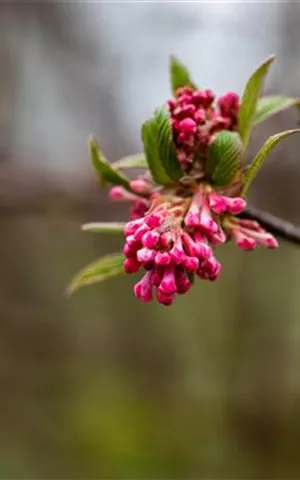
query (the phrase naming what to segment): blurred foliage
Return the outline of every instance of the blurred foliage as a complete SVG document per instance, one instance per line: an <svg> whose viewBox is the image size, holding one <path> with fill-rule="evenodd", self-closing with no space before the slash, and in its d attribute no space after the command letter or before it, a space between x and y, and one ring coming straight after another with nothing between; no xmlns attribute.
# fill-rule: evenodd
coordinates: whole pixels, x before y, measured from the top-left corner
<svg viewBox="0 0 300 480"><path fill-rule="evenodd" d="M68 303L61 295L70 273L83 263L118 246L121 240L83 235L77 227L80 219L49 215L45 218L1 219L2 255L6 244L6 258L18 257L8 266L2 257L2 285L0 299L5 316L2 320L1 345L1 477L134 478L296 478L299 471L297 445L300 418L299 399L299 343L297 277L300 255L297 248L283 243L278 252L258 251L253 254L237 253L230 244L221 249L222 260L226 259L222 278L214 284L199 283L191 293L178 299L177 306L164 309L155 304L145 306L135 301L129 279L123 277L82 291ZM18 248L18 232L22 228L23 248ZM283 277L283 272L292 270L295 275ZM19 299L17 305L8 293Z"/></svg>
<svg viewBox="0 0 300 480"><path fill-rule="evenodd" d="M3 71L1 76L0 209L0 309L0 478L183 478L296 479L300 477L299 443L300 439L300 300L299 295L300 249L283 242L279 251L237 252L230 244L219 250L224 269L222 278L214 284L200 283L168 309L138 303L130 293L135 279L120 278L83 290L67 302L63 294L71 275L97 257L119 249L122 240L80 232L80 224L94 220L125 220L123 215L99 197L99 213L50 209L43 214L24 213L18 165L30 162L57 171L57 182L81 195L77 176L83 177L82 165L86 166L85 141L89 128L104 140L103 147L112 160L140 149L138 126L168 92L168 78L163 76L168 56L172 50L196 68L195 78L203 79L202 85L233 87L244 82L255 63L273 49L281 60L269 93L283 91L294 97L299 96L299 4L284 3L268 5L222 5L214 11L215 5L125 5L69 6L65 4L29 5L1 4L1 48ZM272 176L267 163L256 183L252 199L262 207L299 223L299 145L291 139L280 149L271 161ZM273 118L252 141L256 146L273 133L294 124L293 111ZM4 163L15 164L14 183L1 175ZM10 214L2 207L11 200L20 204ZM68 165L75 175L63 175ZM228 71L224 79L219 72Z"/></svg>

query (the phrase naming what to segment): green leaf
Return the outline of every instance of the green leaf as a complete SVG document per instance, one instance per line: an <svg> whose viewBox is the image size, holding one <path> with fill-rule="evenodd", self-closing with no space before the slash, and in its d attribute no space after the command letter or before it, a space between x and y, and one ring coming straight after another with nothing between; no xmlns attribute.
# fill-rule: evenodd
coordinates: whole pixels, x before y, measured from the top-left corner
<svg viewBox="0 0 300 480"><path fill-rule="evenodd" d="M260 95L262 89L263 83L265 76L268 71L271 64L274 60L276 56L270 56L257 68L248 81L245 88L242 98L241 105L239 113L238 124L239 132L245 147L248 143L255 115L258 99Z"/></svg>
<svg viewBox="0 0 300 480"><path fill-rule="evenodd" d="M81 230L84 231L96 233L115 234L123 234L124 231L125 223L119 222L104 222L100 223L94 222L95 223L90 223L84 224L81 226Z"/></svg>
<svg viewBox="0 0 300 480"><path fill-rule="evenodd" d="M89 147L90 158L93 166L98 174L100 182L103 185L106 181L112 184L116 185L120 185L124 186L128 190L130 190L129 181L127 177L112 166L104 157L99 150L97 142L95 138L91 136L88 143Z"/></svg>
<svg viewBox="0 0 300 480"><path fill-rule="evenodd" d="M252 183L262 165L265 160L276 146L279 143L285 138L296 133L300 133L300 129L295 129L291 130L288 130L269 137L255 157L249 167L245 175L244 179L244 183L241 195L245 196L251 183Z"/></svg>
<svg viewBox="0 0 300 480"><path fill-rule="evenodd" d="M173 94L176 95L176 90L181 87L190 86L196 89L197 87L193 82L190 77L189 71L187 69L175 56L170 56L170 81Z"/></svg>
<svg viewBox="0 0 300 480"><path fill-rule="evenodd" d="M132 155L124 157L117 161L112 164L112 166L116 169L146 168L147 168L147 162L144 154L135 154L137 155Z"/></svg>
<svg viewBox="0 0 300 480"><path fill-rule="evenodd" d="M153 178L156 183L164 185L169 185L180 179L182 175L180 165L177 158L175 146L172 137L172 133L167 110L163 107L154 113L154 115L142 125L142 140L144 144L144 148L148 166Z"/></svg>
<svg viewBox="0 0 300 480"><path fill-rule="evenodd" d="M233 180L240 166L240 161L243 151L243 146L239 135L235 132L228 131L224 130L218 134L208 150L208 156L206 164L206 173L215 184L220 185L227 185Z"/></svg>
<svg viewBox="0 0 300 480"><path fill-rule="evenodd" d="M275 114L280 112L294 105L300 105L300 99L288 97L281 95L272 95L263 97L258 100L257 106L254 118L253 124L256 125L264 121Z"/></svg>
<svg viewBox="0 0 300 480"><path fill-rule="evenodd" d="M66 291L67 296L69 296L82 287L101 282L109 278L114 277L120 275L124 272L123 266L124 258L123 254L116 253L116 254L107 255L93 262L79 272L72 280Z"/></svg>

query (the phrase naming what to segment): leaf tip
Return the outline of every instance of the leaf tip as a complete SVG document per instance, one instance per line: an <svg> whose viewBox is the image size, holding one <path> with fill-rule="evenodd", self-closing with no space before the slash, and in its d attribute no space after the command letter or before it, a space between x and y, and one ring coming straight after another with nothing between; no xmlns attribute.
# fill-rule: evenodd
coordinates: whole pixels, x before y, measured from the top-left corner
<svg viewBox="0 0 300 480"><path fill-rule="evenodd" d="M268 55L265 61L267 63L269 62L273 62L275 60L276 56L275 54L271 54L269 55Z"/></svg>
<svg viewBox="0 0 300 480"><path fill-rule="evenodd" d="M261 68L267 67L268 68L273 62L276 58L276 55L274 54L270 54L260 63L257 69L258 71Z"/></svg>
<svg viewBox="0 0 300 480"><path fill-rule="evenodd" d="M63 295L67 300L74 294L76 290L76 286L72 284L74 283L72 281L66 288L63 294Z"/></svg>
<svg viewBox="0 0 300 480"><path fill-rule="evenodd" d="M93 134L89 134L88 139L88 143L89 147L97 148L98 147L98 143L94 135Z"/></svg>
<svg viewBox="0 0 300 480"><path fill-rule="evenodd" d="M171 54L170 57L169 62L171 67L177 65L177 64L181 64L181 62L177 56L173 54Z"/></svg>

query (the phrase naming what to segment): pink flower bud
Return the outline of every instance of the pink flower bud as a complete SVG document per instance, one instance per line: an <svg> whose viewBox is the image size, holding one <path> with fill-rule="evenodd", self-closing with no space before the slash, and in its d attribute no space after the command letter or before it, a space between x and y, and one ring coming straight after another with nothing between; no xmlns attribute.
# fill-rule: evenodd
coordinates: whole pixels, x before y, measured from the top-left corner
<svg viewBox="0 0 300 480"><path fill-rule="evenodd" d="M123 265L124 267L124 269L127 274L131 274L135 273L139 270L140 266L140 263L134 258L126 258Z"/></svg>
<svg viewBox="0 0 300 480"><path fill-rule="evenodd" d="M175 279L174 270L174 266L172 265L168 265L165 269L162 280L159 287L162 292L168 295L175 293L177 289Z"/></svg>
<svg viewBox="0 0 300 480"><path fill-rule="evenodd" d="M158 288L156 293L158 302L164 305L165 306L169 306L173 304L175 296L173 295L175 294L167 294L159 288Z"/></svg>
<svg viewBox="0 0 300 480"><path fill-rule="evenodd" d="M164 271L164 268L160 266L158 266L154 268L152 272L152 276L151 279L153 286L158 287L159 287L160 283L161 283Z"/></svg>
<svg viewBox="0 0 300 480"><path fill-rule="evenodd" d="M193 135L195 132L197 127L196 123L193 119L189 118L185 118L185 119L181 121L179 125L182 132L187 135Z"/></svg>
<svg viewBox="0 0 300 480"><path fill-rule="evenodd" d="M209 258L212 254L212 252L211 248L207 245L207 241L203 234L198 231L194 231L194 239L197 246L199 250L199 254L198 256L201 260ZM212 235L215 236L216 234Z"/></svg>
<svg viewBox="0 0 300 480"><path fill-rule="evenodd" d="M157 253L156 258L155 256L155 261L156 265L165 266L169 264L171 260L169 253L165 252L161 252L163 253Z"/></svg>
<svg viewBox="0 0 300 480"><path fill-rule="evenodd" d="M196 107L192 104L187 104L183 106L182 106L180 110L177 114L176 116L180 119L188 117L193 117L195 110L196 112Z"/></svg>
<svg viewBox="0 0 300 480"><path fill-rule="evenodd" d="M195 112L193 117L194 117L195 122L199 125L203 123L205 120L205 112L204 110L200 108Z"/></svg>
<svg viewBox="0 0 300 480"><path fill-rule="evenodd" d="M184 232L182 235L183 242L185 250L187 251L190 256L194 257L201 258L201 255L202 251L201 246L195 243L191 237L187 232Z"/></svg>
<svg viewBox="0 0 300 480"><path fill-rule="evenodd" d="M141 226L144 221L143 219L139 219L128 222L125 226L124 231L125 236L129 236L134 234L139 227Z"/></svg>
<svg viewBox="0 0 300 480"><path fill-rule="evenodd" d="M221 270L221 265L212 255L211 257L203 262L197 271L197 275L201 278L212 281L216 280L220 274Z"/></svg>
<svg viewBox="0 0 300 480"><path fill-rule="evenodd" d="M154 261L156 254L154 250L151 250L147 248L143 248L137 251L137 260L144 265Z"/></svg>
<svg viewBox="0 0 300 480"><path fill-rule="evenodd" d="M236 228L233 228L231 232L233 237L235 240L237 246L242 249L247 250L252 250L256 248L257 242L256 240L243 233L240 229Z"/></svg>
<svg viewBox="0 0 300 480"><path fill-rule="evenodd" d="M191 138L191 137L188 133L182 132L180 133L179 133L178 137L178 141L183 144L185 143L188 144Z"/></svg>
<svg viewBox="0 0 300 480"><path fill-rule="evenodd" d="M204 90L198 90L194 92L192 96L192 101L194 105L199 106L205 106L207 102L207 96Z"/></svg>
<svg viewBox="0 0 300 480"><path fill-rule="evenodd" d="M184 262L186 255L182 248L180 248L176 246L175 246L171 249L170 254L170 256L175 265L178 265Z"/></svg>
<svg viewBox="0 0 300 480"><path fill-rule="evenodd" d="M199 259L196 257L186 256L184 260L183 265L188 272L194 272L198 269L199 265Z"/></svg>
<svg viewBox="0 0 300 480"><path fill-rule="evenodd" d="M190 228L194 228L199 226L199 212L196 211L191 209L190 210L187 214L184 221L185 221L185 225Z"/></svg>
<svg viewBox="0 0 300 480"><path fill-rule="evenodd" d="M110 189L109 194L109 198L114 201L122 201L120 202L127 201L134 201L138 198L135 195L127 191L124 187L119 186L115 186Z"/></svg>
<svg viewBox="0 0 300 480"><path fill-rule="evenodd" d="M221 130L229 128L230 124L230 119L227 118L219 115L217 116L215 116L210 128L210 133L211 135Z"/></svg>
<svg viewBox="0 0 300 480"><path fill-rule="evenodd" d="M150 248L150 249L155 247L159 241L160 237L160 234L156 231L152 231L154 230L150 231L147 231L142 237L142 242L145 247Z"/></svg>
<svg viewBox="0 0 300 480"><path fill-rule="evenodd" d="M206 270L209 276L209 280L213 281L213 280L217 279L221 271L221 265L212 255L210 258L205 261L205 265L204 267Z"/></svg>
<svg viewBox="0 0 300 480"><path fill-rule="evenodd" d="M187 161L187 153L183 151L180 151L177 155L177 157L180 163L183 163Z"/></svg>
<svg viewBox="0 0 300 480"><path fill-rule="evenodd" d="M202 190L200 187L196 192L193 198L189 209L185 217L184 222L187 227L193 228L199 226L200 220L200 209L202 206L204 200Z"/></svg>
<svg viewBox="0 0 300 480"><path fill-rule="evenodd" d="M209 240L212 245L215 246L221 245L227 241L227 237L221 227L219 227L218 231L214 233L209 235Z"/></svg>
<svg viewBox="0 0 300 480"><path fill-rule="evenodd" d="M145 215L149 207L149 205L148 201L144 200L136 200L133 204L133 205L130 212L130 219L132 220L139 219Z"/></svg>
<svg viewBox="0 0 300 480"><path fill-rule="evenodd" d="M192 97L192 93L188 92L182 92L178 97L178 105L181 107L187 104L191 103Z"/></svg>
<svg viewBox="0 0 300 480"><path fill-rule="evenodd" d="M275 237L272 236L274 235L268 234L267 234L265 238L265 246L268 248L277 248L279 245Z"/></svg>
<svg viewBox="0 0 300 480"><path fill-rule="evenodd" d="M179 234L175 241L173 246L169 253L170 253L170 256L174 263L175 264L182 264L186 256L186 253L184 252L181 237Z"/></svg>
<svg viewBox="0 0 300 480"><path fill-rule="evenodd" d="M140 194L150 194L152 189L150 184L144 180L142 179L135 179L130 182L130 187L135 193Z"/></svg>
<svg viewBox="0 0 300 480"><path fill-rule="evenodd" d="M169 109L171 112L175 109L176 105L176 101L175 99L171 99L167 101L167 105Z"/></svg>
<svg viewBox="0 0 300 480"><path fill-rule="evenodd" d="M246 208L247 204L246 200L244 198L240 197L234 197L232 198L226 197L227 199L227 205L228 211L235 215L241 212Z"/></svg>
<svg viewBox="0 0 300 480"><path fill-rule="evenodd" d="M213 220L211 212L206 202L202 204L202 207L200 213L200 219L199 226L206 231L210 233L214 233L218 231L218 224Z"/></svg>
<svg viewBox="0 0 300 480"><path fill-rule="evenodd" d="M145 233L147 233L149 231L149 227L147 226L145 222L136 230L136 232L134 234L135 239L140 242L142 239Z"/></svg>
<svg viewBox="0 0 300 480"><path fill-rule="evenodd" d="M255 231L261 231L262 229L258 222L253 220L244 219L240 219L239 218L238 223L241 227Z"/></svg>
<svg viewBox="0 0 300 480"><path fill-rule="evenodd" d="M154 212L152 213L151 213L145 217L145 223L151 228L156 228L160 226L162 224L163 220L163 216L161 212Z"/></svg>
<svg viewBox="0 0 300 480"><path fill-rule="evenodd" d="M182 268L178 267L175 272L175 276L177 288L177 292L178 294L182 294L186 293L191 287L192 285L187 275Z"/></svg>
<svg viewBox="0 0 300 480"><path fill-rule="evenodd" d="M138 246L139 245L139 241L136 239L134 235L128 235L126 239L126 243L129 247L130 248L134 248Z"/></svg>
<svg viewBox="0 0 300 480"><path fill-rule="evenodd" d="M205 105L203 105L207 108L211 105L214 100L215 96L213 91L210 89L205 89L205 91L204 91L206 96L205 101Z"/></svg>
<svg viewBox="0 0 300 480"><path fill-rule="evenodd" d="M139 245L134 246L136 247L130 247L126 242L123 249L124 256L125 255L127 258L136 257L137 251L139 249Z"/></svg>
<svg viewBox="0 0 300 480"><path fill-rule="evenodd" d="M137 298L144 302L148 302L152 300L152 291L151 276L151 272L146 272L146 273L142 278L134 287L134 293Z"/></svg>
<svg viewBox="0 0 300 480"><path fill-rule="evenodd" d="M218 104L221 111L222 115L226 116L237 115L239 110L239 96L234 92L229 92L221 96L218 100Z"/></svg>
<svg viewBox="0 0 300 480"><path fill-rule="evenodd" d="M209 205L212 210L216 213L221 214L227 211L228 207L227 208L227 203L222 195L220 195L215 192L210 192L208 196Z"/></svg>

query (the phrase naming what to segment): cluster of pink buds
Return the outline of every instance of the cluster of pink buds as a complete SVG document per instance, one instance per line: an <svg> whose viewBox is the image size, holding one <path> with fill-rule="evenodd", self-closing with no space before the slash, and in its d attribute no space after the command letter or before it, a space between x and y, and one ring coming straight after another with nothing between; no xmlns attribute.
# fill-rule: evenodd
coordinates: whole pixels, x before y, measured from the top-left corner
<svg viewBox="0 0 300 480"><path fill-rule="evenodd" d="M124 251L126 257L124 268L127 273L134 273L142 267L147 271L142 279L135 285L134 292L137 297L145 302L150 301L154 290L158 301L166 306L173 303L176 293L181 294L186 293L191 287L191 276L195 273L202 278L213 280L217 278L220 272L220 265L213 255L200 223L198 228L189 229L184 223L184 216L187 209L187 200L179 197L170 198L162 196L156 198L153 203L153 207L145 217L129 222L125 228L126 241Z"/></svg>
<svg viewBox="0 0 300 480"><path fill-rule="evenodd" d="M132 274L142 270L143 276L134 286L134 295L143 302L150 302L154 296L162 305L172 305L177 294L184 294L190 289L196 277L214 282L221 274L221 265L215 256L216 248L231 240L239 248L250 251L259 246L272 249L278 246L277 240L254 220L255 214L247 218L245 195L264 161L278 142L295 133L299 133L300 129L287 130L269 138L261 148L247 168L245 162L252 127L291 105L298 105L298 100L277 95L259 98L263 80L275 56L270 56L257 68L248 80L241 98L233 91L216 98L211 89L198 89L185 66L172 55L170 63L170 77L173 96L147 120L143 124L141 130L143 153L121 159L111 165L101 151L95 138L90 137L89 146L91 162L100 178L115 185L110 190L109 196L113 201L130 203L129 223L99 224L92 223L84 226L85 231L124 231L125 241L123 252L104 257L76 276L70 287L71 292L83 285L122 273L122 262L126 273ZM130 169L145 170L135 178L123 171ZM111 275L106 274L111 268Z"/></svg>
<svg viewBox="0 0 300 480"><path fill-rule="evenodd" d="M151 182L142 178L138 178L130 182L131 193L122 186L115 186L110 189L109 196L113 201L122 202L128 202L132 204L131 210L129 215L131 220L135 220L140 218L144 216L148 210L150 206L150 202L155 196L153 185Z"/></svg>
<svg viewBox="0 0 300 480"><path fill-rule="evenodd" d="M254 221L240 219L235 216L243 211L246 206L246 201L240 197L230 197L217 193L207 184L202 183L197 186L192 197L184 198L175 195L170 196L157 193L154 194L150 187L146 193L146 185L142 186L142 180L138 179L131 184L132 190L139 190L141 194L149 194L148 199L142 198L135 194L129 193L121 187L113 187L111 194L112 198L132 201L135 206L139 200L148 210L127 223L124 231L126 239L124 250L125 257L124 268L127 274L135 273L142 267L145 271L144 277L134 286L135 296L145 302L151 301L154 291L159 302L165 305L172 305L176 294L186 293L190 288L195 274L202 279L214 281L219 275L222 267L213 254L213 248L233 238L239 247L247 250L254 249L257 244L270 248L276 247L277 243L274 237L266 232Z"/></svg>
<svg viewBox="0 0 300 480"><path fill-rule="evenodd" d="M174 140L177 150L178 159L181 165L184 170L189 170L196 160L201 161L206 154L207 148L213 140L216 133L224 129L231 130L235 130L237 123L237 118L240 104L238 95L233 92L229 92L222 96L217 101L215 106L214 101L214 94L210 89L204 90L196 90L191 87L182 87L177 90L176 97L167 102L170 114Z"/></svg>

